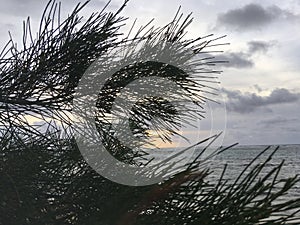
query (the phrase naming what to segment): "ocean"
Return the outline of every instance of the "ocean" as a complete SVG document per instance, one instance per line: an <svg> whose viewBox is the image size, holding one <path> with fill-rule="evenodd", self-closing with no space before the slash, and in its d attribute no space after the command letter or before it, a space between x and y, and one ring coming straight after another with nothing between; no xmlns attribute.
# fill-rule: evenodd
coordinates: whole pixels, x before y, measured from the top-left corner
<svg viewBox="0 0 300 225"><path fill-rule="evenodd" d="M228 149L210 160L206 166L209 167L212 172L207 178L212 183L217 183L223 171L225 164L227 164L226 172L223 178L231 181L232 184L245 167L268 146L262 145L250 145L246 146L238 145ZM278 177L278 179L284 179L299 175L300 177L300 145L280 145L278 150L273 156L271 161L267 164L260 175L262 176L278 165L284 160L284 164ZM288 194L278 199L280 201L292 200L296 198L300 198L300 183L297 183L288 193ZM153 154L155 156L154 163L165 158L183 149L169 149L161 149L160 151ZM276 148L277 146L270 146L270 149L260 156L253 165L256 165L265 161ZM203 147L198 147L189 152L184 153L181 158L188 157L188 154L192 154L190 161L202 151ZM181 157L177 157L175 161L179 162Z"/></svg>
<svg viewBox="0 0 300 225"><path fill-rule="evenodd" d="M269 146L266 145L238 145L228 149L211 159L207 165L214 172L211 176L211 179L218 179L223 170L226 163L227 165L227 172L224 176L228 179L232 179L236 178L245 167L258 155L265 149ZM274 166L278 165L284 160L284 165L281 171L279 178L285 178L297 175L300 175L300 145L279 145L279 149L277 151L273 156L271 160L265 168L274 168ZM146 151L151 155L147 159L154 157L152 164L156 164L156 163L169 157L174 154L180 152L183 148L163 148L165 149L154 150L150 150ZM192 161L194 157L195 157L202 151L203 147L197 147L199 148L194 148L187 151L183 154L177 157L172 161L179 162L183 158L188 158L188 161L182 161L185 162ZM255 164L264 162L278 145L274 145L267 151L257 160ZM207 151L208 155L217 148L212 148ZM268 170L264 171L267 172Z"/></svg>
<svg viewBox="0 0 300 225"><path fill-rule="evenodd" d="M225 164L229 165L228 166L224 178L232 181L238 177L241 172L256 156L264 150L268 146L258 145L253 145L249 146L237 146L224 152L213 159L210 164L211 170L215 171L210 176L211 181L214 182L219 178L223 170ZM278 179L283 179L292 177L296 175L300 175L300 145L281 145L265 168L262 172L262 176L279 164L284 160L284 164L278 177ZM300 197L300 183L298 182L286 195L279 198L276 202L286 201L289 200L293 200ZM263 163L277 146L271 146L270 150L266 152L257 160L255 164L259 163ZM300 224L300 220L296 220L293 224ZM288 213L293 213L296 211L291 211ZM299 211L296 215L300 216Z"/></svg>
<svg viewBox="0 0 300 225"><path fill-rule="evenodd" d="M269 146L262 145L250 145L246 146L236 146L227 150L223 152L219 155L212 159L209 165L212 171L215 171L211 175L212 182L219 178L223 170L225 164L229 165L228 166L225 175L225 179L233 180L238 177L242 170L261 152ZM295 176L296 175L300 175L300 145L280 145L279 148L272 158L272 159L266 166L265 170L262 171L262 175L265 174L277 165L278 165L284 160L283 167L277 179L283 179ZM298 182L285 198L293 198L300 197L300 185ZM254 164L262 163L268 158L271 153L277 146L271 146L269 150L262 155Z"/></svg>

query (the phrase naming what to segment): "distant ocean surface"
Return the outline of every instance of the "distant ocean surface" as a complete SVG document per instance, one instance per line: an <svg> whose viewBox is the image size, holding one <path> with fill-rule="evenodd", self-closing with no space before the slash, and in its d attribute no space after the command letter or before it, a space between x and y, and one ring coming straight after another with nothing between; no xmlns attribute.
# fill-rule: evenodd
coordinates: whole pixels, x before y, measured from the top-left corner
<svg viewBox="0 0 300 225"><path fill-rule="evenodd" d="M234 181L248 164L265 149L269 146L257 145L240 146L238 145L223 152L219 155L212 159L207 165L213 173L209 175L208 179L213 183L218 181L223 171L225 164L227 164L227 168L223 179L228 179L234 182ZM266 166L260 175L265 175L269 171L279 164L284 160L284 164L278 177L278 179L283 179L292 177L296 175L300 175L300 145L280 145L279 148L272 158L272 159ZM282 201L291 200L295 199L300 197L300 183L298 183L290 190L289 190L288 194L278 199L278 202ZM258 165L256 164L262 163L266 160L277 146L274 145L259 158L253 165ZM160 152L154 161L163 159L167 155L169 155L181 149L165 149ZM193 155L194 157L201 152L201 147L194 150ZM300 224L300 221L297 221L297 224ZM246 173L250 171L249 168ZM296 214L300 217L299 213Z"/></svg>
<svg viewBox="0 0 300 225"><path fill-rule="evenodd" d="M219 155L212 159L209 164L207 164L213 173L209 175L209 179L213 182L217 182L224 168L225 164L227 164L227 169L224 178L229 179L233 181L237 178L242 171L250 162L268 146L262 145L249 145L245 146L241 145L238 145L223 152ZM274 155L272 159L266 166L261 175L265 174L276 166L280 164L283 160L285 161L282 169L279 175L278 179L283 179L292 177L296 175L300 175L300 145L278 145L280 147ZM155 157L154 161L163 159L171 155L175 152L180 151L180 149L162 149L159 154L154 153ZM300 185L298 182L285 198L294 199L292 198L300 197ZM257 160L253 165L264 162L275 148L278 146L274 145ZM193 154L193 158L201 152L201 147L190 152L187 154Z"/></svg>
<svg viewBox="0 0 300 225"><path fill-rule="evenodd" d="M225 164L229 165L225 174L225 178L234 180L250 162L268 146L260 145L249 145L247 146L236 146L232 148L225 151L211 160L210 167L215 172L211 175L211 179L218 179L223 170ZM284 159L283 167L279 175L278 179L282 179L291 177L296 175L300 175L300 145L279 145L279 148L265 168L262 172L262 174L265 174L277 165L279 165ZM258 159L254 165L264 162L275 148L278 147L277 146L273 146ZM298 184L289 192L288 198L300 197L300 184Z"/></svg>
<svg viewBox="0 0 300 225"><path fill-rule="evenodd" d="M227 171L224 176L228 179L235 180L245 167L260 153L268 146L256 145L254 146L237 146L224 152L216 157L212 160L210 166L214 173L209 176L212 182L217 180L220 176L223 170L225 162L228 166ZM280 164L284 159L284 163L278 178L279 179L283 179L292 177L296 175L300 175L300 145L280 145L280 147L274 155L271 161L267 164L265 169L262 171L262 175L265 174L276 166ZM300 197L300 183L298 182L293 188L289 190L287 195L279 198L276 202L291 200L295 199ZM254 164L255 165L260 162L264 162L268 157L272 151L277 146L272 146L270 150L263 154ZM294 221L298 224L300 224L300 221ZM300 216L299 211L296 215ZM294 211L289 212L294 214Z"/></svg>

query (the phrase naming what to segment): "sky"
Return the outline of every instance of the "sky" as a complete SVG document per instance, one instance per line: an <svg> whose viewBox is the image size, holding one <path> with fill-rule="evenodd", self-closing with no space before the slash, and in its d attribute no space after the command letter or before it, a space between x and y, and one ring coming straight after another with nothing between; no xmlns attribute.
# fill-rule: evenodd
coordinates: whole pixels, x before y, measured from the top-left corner
<svg viewBox="0 0 300 225"><path fill-rule="evenodd" d="M212 0L130 0L122 15L129 17L128 24L124 29L129 29L132 22L137 19L137 25L142 25L155 18L154 25L162 26L171 21L179 6L184 14L193 13L194 20L188 31L188 37L197 37L212 33L218 36L228 35L222 41L231 43L218 49L225 52L217 56L221 59L230 61L222 66L223 73L219 76L221 93L226 106L226 116L223 115L225 111L217 106L207 108L209 118L202 127L203 130L194 132L202 132L206 135L205 129L211 131L211 124L212 118L216 127L220 127L226 132L222 143L226 145L238 142L242 144L300 144L300 21L300 0L267 0L263 1L251 0L222 1ZM34 31L37 26L44 7L48 0L0 0L1 5L0 10L0 45L4 46L9 37L8 30L12 35L15 41L20 42L22 30L22 21L30 16ZM92 0L83 12L83 16L95 12L100 11L107 1ZM66 15L80 1L74 0L62 0L62 15ZM116 11L123 1L117 0L112 0L108 10Z"/></svg>

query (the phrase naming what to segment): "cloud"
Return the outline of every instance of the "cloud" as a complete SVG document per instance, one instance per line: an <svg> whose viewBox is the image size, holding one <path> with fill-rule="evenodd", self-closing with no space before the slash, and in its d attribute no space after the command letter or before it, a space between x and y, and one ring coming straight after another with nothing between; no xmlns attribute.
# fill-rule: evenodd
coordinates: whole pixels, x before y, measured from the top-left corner
<svg viewBox="0 0 300 225"><path fill-rule="evenodd" d="M6 44L9 39L8 32L9 30L12 34L14 41L18 42L22 41L23 21L30 17L32 31L34 35L38 28L39 23L44 10L49 1L50 0L28 0L24 1L20 0L12 0L8 1L1 1L0 14L0 30L1 34L3 34L0 38L0 48ZM84 16L83 23L86 18L90 16L92 12L97 12L101 11L108 1L104 0L91 0L82 11L80 15ZM61 3L61 20L66 19L68 15L72 12L76 5L81 2L81 6L85 1L75 0L62 0ZM115 11L116 7L119 8L122 4L121 0L119 5L116 3L112 3L108 6L108 10ZM119 2L119 0L115 0L114 2ZM57 0L56 3L60 3ZM58 12L58 9L55 10Z"/></svg>
<svg viewBox="0 0 300 225"><path fill-rule="evenodd" d="M247 43L248 47L244 52L230 52L226 54L226 53L217 56L217 59L222 61L226 61L229 63L225 63L221 65L224 67L239 68L239 69L244 68L250 68L254 66L255 64L252 58L254 54L262 53L262 54L266 53L269 49L275 45L275 41L267 41L269 42L263 41L251 41Z"/></svg>
<svg viewBox="0 0 300 225"><path fill-rule="evenodd" d="M257 84L255 84L254 87L258 92L262 92L264 90Z"/></svg>
<svg viewBox="0 0 300 225"><path fill-rule="evenodd" d="M262 53L266 53L269 49L275 45L275 41L268 41L270 42L262 41L251 41L249 42L248 43L248 54Z"/></svg>
<svg viewBox="0 0 300 225"><path fill-rule="evenodd" d="M258 95L255 93L243 93L239 91L232 91L224 89L222 91L226 94L228 99L226 103L226 106L229 111L232 111L244 114L247 113L253 112L262 107L273 105L297 102L300 98L300 93L293 93L288 90L289 89L281 88L277 88L270 93L270 95L266 96L262 96Z"/></svg>
<svg viewBox="0 0 300 225"><path fill-rule="evenodd" d="M265 8L260 5L252 3L244 6L245 7L230 10L225 13L219 14L217 20L217 26L222 26L228 28L233 28L239 30L245 30L256 29L269 24L277 20L283 19L284 20L289 20L297 18L298 16L287 10L282 9L275 5L271 6Z"/></svg>
<svg viewBox="0 0 300 225"><path fill-rule="evenodd" d="M24 1L18 0L11 0L9 1L5 1L0 8L0 13L3 14L18 17L22 17L25 19L29 16L34 19L39 19L46 6L49 2L49 0L28 0ZM86 1L74 0L63 0L61 4L61 12L65 12L66 15L70 13L75 7L77 4L81 3L81 5ZM98 11L102 9L107 3L109 1L101 0L93 0L86 6L93 8L93 11ZM110 6L115 8L115 4L111 3ZM56 1L57 3L60 1Z"/></svg>
<svg viewBox="0 0 300 225"><path fill-rule="evenodd" d="M253 61L249 58L249 56L241 52L234 52L226 54L219 56L218 55L218 60L227 61L229 62L227 63L222 64L223 67L227 67L242 68L249 68L254 66L254 65Z"/></svg>
<svg viewBox="0 0 300 225"><path fill-rule="evenodd" d="M260 125L261 124L268 128L271 127L277 126L280 125L286 126L288 124L294 124L299 122L299 119L295 118L287 118L280 116L273 118L260 121Z"/></svg>
<svg viewBox="0 0 300 225"><path fill-rule="evenodd" d="M23 17L25 20L27 16L36 16L42 13L42 10L46 5L48 1L44 0L40 1L30 0L26 1L13 0L9 1L5 1L0 10L1 14L13 16L18 17Z"/></svg>

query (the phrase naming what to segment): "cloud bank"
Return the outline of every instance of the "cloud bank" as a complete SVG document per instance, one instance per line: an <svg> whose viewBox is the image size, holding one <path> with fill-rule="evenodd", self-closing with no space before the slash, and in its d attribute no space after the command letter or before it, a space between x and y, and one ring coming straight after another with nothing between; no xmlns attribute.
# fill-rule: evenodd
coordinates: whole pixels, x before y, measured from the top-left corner
<svg viewBox="0 0 300 225"><path fill-rule="evenodd" d="M252 3L253 4L248 4L242 7L243 8L232 9L224 13L219 14L217 20L217 27L223 27L231 29L242 30L242 31L247 30L251 30L260 28L264 26L272 23L277 20L292 20L300 17L287 10L282 9L275 5L264 8L261 5Z"/></svg>
<svg viewBox="0 0 300 225"><path fill-rule="evenodd" d="M297 102L300 98L300 93L295 93L291 92L287 89L283 88L277 88L271 92L268 96L261 96L254 93L248 93L250 92L243 93L239 91L234 91L223 89L222 88L222 92L226 94L227 98L226 107L229 111L232 111L243 114L253 112L260 108L272 105L281 104L292 103Z"/></svg>
<svg viewBox="0 0 300 225"><path fill-rule="evenodd" d="M259 53L265 53L272 47L276 44L275 41L268 41L270 42L264 41L251 41L249 42L248 43L248 53L252 55L252 54Z"/></svg>
<svg viewBox="0 0 300 225"><path fill-rule="evenodd" d="M243 68L250 68L254 67L255 63L252 58L254 54L263 54L267 53L268 50L275 45L275 41L260 41L256 40L258 41L251 41L247 43L247 48L245 51L225 53L217 56L218 60L225 61L229 62L227 63L222 64L223 67L228 67L240 69Z"/></svg>

